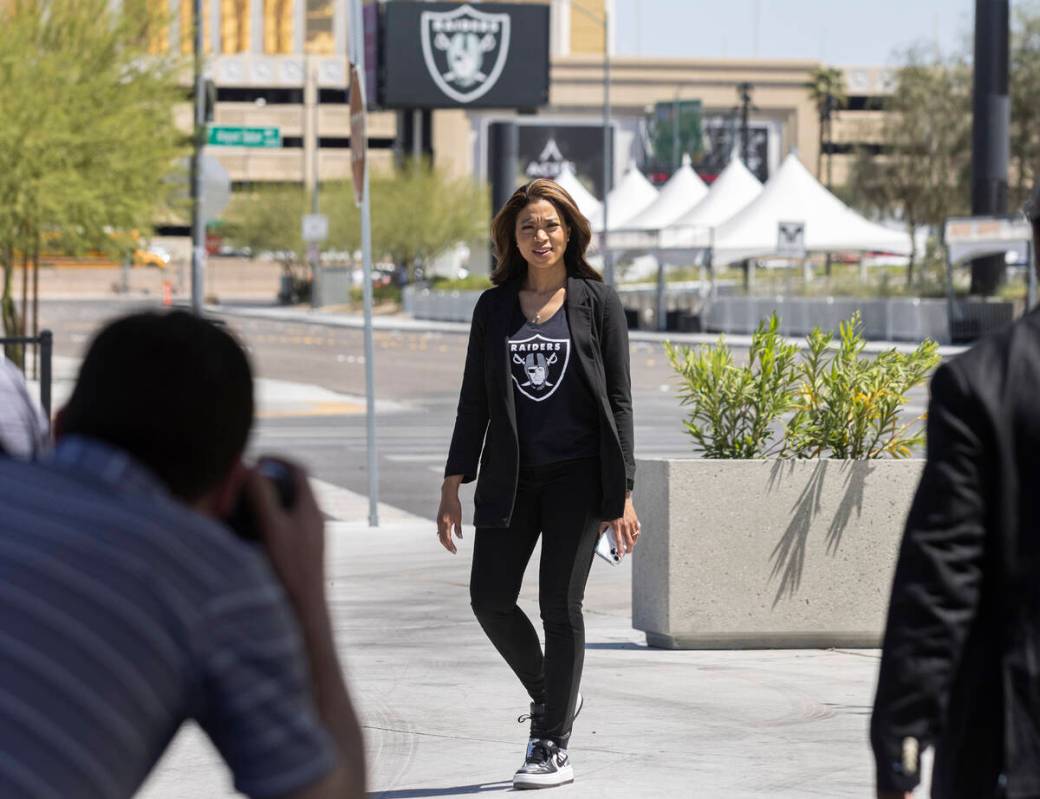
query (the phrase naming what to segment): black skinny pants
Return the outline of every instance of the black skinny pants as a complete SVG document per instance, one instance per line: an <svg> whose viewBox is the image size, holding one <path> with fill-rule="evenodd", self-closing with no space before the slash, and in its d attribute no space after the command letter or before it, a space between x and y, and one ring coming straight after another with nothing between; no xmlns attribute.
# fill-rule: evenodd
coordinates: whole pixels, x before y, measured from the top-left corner
<svg viewBox="0 0 1040 799"><path fill-rule="evenodd" d="M566 749L582 670L585 643L582 603L600 526L601 488L599 460L590 458L521 469L510 528L476 528L470 588L472 608L485 633L516 674L535 703L546 703L545 735ZM539 570L539 605L545 633L544 657L536 630L525 613L517 605L522 579L540 534L543 540Z"/></svg>

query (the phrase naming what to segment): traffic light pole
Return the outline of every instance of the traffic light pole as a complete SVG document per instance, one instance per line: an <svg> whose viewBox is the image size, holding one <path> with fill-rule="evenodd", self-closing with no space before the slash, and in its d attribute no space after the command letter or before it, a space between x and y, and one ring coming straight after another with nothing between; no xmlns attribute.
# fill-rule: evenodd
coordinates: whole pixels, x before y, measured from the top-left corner
<svg viewBox="0 0 1040 799"><path fill-rule="evenodd" d="M1008 195L1009 129L1010 115L1009 84L1009 0L975 0L973 113L971 199L973 215L999 215L1007 213ZM972 263L971 294L992 295L1004 281L1006 265L1002 255L974 259Z"/></svg>
<svg viewBox="0 0 1040 799"><path fill-rule="evenodd" d="M612 254L609 247L609 233L608 220L610 181L612 173L612 151L610 137L610 46L607 8L605 4L602 21L604 41L603 129L603 186L602 217L603 231L602 238L603 276L606 283L613 286L615 282L614 265Z"/></svg>

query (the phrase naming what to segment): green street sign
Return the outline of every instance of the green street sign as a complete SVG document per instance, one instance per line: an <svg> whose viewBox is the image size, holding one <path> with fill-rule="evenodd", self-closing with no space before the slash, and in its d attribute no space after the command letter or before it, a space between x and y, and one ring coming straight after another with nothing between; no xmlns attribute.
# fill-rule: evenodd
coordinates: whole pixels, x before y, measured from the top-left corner
<svg viewBox="0 0 1040 799"><path fill-rule="evenodd" d="M252 127L217 125L209 125L207 144L215 146L224 146L266 148L280 148L282 144L280 128L274 127Z"/></svg>

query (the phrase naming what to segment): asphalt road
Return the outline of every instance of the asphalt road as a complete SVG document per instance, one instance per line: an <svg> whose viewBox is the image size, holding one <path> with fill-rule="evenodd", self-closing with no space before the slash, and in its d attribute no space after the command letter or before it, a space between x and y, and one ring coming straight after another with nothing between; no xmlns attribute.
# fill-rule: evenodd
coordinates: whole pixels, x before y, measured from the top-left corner
<svg viewBox="0 0 1040 799"><path fill-rule="evenodd" d="M439 498L440 478L450 440L466 348L466 336L460 334L380 331L375 334L375 377L377 398L390 406L377 413L377 448L379 453L380 501L418 515L433 518ZM248 348L258 377L320 387L339 394L362 398L365 392L362 331L303 323L227 317L227 322ZM340 413L343 404L329 408L318 407L302 415L260 418L251 446L252 452L279 452L303 462L319 479L368 495L365 418L361 401L352 413ZM683 409L678 403L672 371L659 344L632 343L632 373L637 457L693 457L690 438L682 431ZM137 308L158 306L150 300L41 301L40 325L54 331L56 355L81 357L92 334L105 320ZM927 399L924 388L911 394L908 416L922 413ZM464 507L470 508L471 485L463 493Z"/></svg>

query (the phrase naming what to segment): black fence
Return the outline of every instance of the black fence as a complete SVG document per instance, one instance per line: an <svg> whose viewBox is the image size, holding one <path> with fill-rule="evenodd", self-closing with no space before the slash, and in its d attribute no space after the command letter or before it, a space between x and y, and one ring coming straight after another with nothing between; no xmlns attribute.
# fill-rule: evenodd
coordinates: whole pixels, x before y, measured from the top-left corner
<svg viewBox="0 0 1040 799"><path fill-rule="evenodd" d="M0 348L9 345L35 346L39 348L40 362L40 400L48 419L51 419L52 389L53 373L52 366L53 344L53 333L49 330L42 330L38 336L26 337L0 337Z"/></svg>

